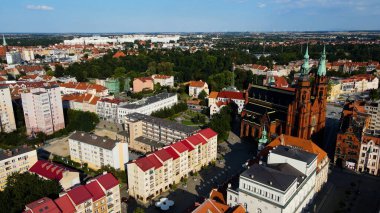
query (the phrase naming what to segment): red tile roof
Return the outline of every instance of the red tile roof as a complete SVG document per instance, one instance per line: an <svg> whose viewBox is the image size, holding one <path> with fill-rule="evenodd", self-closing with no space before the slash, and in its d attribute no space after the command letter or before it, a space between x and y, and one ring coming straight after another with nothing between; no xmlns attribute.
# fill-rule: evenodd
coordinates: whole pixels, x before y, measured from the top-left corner
<svg viewBox="0 0 380 213"><path fill-rule="evenodd" d="M182 153L188 150L188 148L181 142L177 142L171 145L171 147L175 149L177 152Z"/></svg>
<svg viewBox="0 0 380 213"><path fill-rule="evenodd" d="M245 99L244 97L244 93L240 92L228 91L222 91L218 93L218 98L222 98L237 99L243 100Z"/></svg>
<svg viewBox="0 0 380 213"><path fill-rule="evenodd" d="M67 192L67 193L71 199L75 204L76 205L82 204L84 202L92 198L92 196L86 188L86 187L82 185L77 187L76 187Z"/></svg>
<svg viewBox="0 0 380 213"><path fill-rule="evenodd" d="M162 161L163 162L164 162L172 158L170 154L164 149L161 149L153 153Z"/></svg>
<svg viewBox="0 0 380 213"><path fill-rule="evenodd" d="M121 51L116 52L113 56L113 58L118 58L127 56Z"/></svg>
<svg viewBox="0 0 380 213"><path fill-rule="evenodd" d="M187 141L185 140L180 142L187 147L189 151L193 151L195 148Z"/></svg>
<svg viewBox="0 0 380 213"><path fill-rule="evenodd" d="M147 158L150 159L148 160L152 162L155 168L156 169L160 168L163 164L161 163L155 155L151 154L152 155L148 155Z"/></svg>
<svg viewBox="0 0 380 213"><path fill-rule="evenodd" d="M190 84L188 84L192 87L204 87L205 83L206 82L204 82L200 80L201 81L190 81Z"/></svg>
<svg viewBox="0 0 380 213"><path fill-rule="evenodd" d="M153 75L152 78L157 79L167 79L171 77L172 76L162 75L158 75L160 74L156 75Z"/></svg>
<svg viewBox="0 0 380 213"><path fill-rule="evenodd" d="M206 138L209 139L215 136L217 136L217 133L210 128L205 128L207 129L203 129L198 132L200 134Z"/></svg>
<svg viewBox="0 0 380 213"><path fill-rule="evenodd" d="M38 175L51 180L61 180L63 176L62 177L63 172L67 170L68 171L69 169L63 166L56 164L50 162L45 160L38 160L29 170L30 172L38 174Z"/></svg>
<svg viewBox="0 0 380 213"><path fill-rule="evenodd" d="M207 140L199 134L195 134L195 138L196 137L202 142L202 146L203 145L207 143Z"/></svg>
<svg viewBox="0 0 380 213"><path fill-rule="evenodd" d="M68 196L69 195L65 195L59 198L55 199L55 202L58 206L61 209L62 213L74 213L76 210L73 204Z"/></svg>
<svg viewBox="0 0 380 213"><path fill-rule="evenodd" d="M92 199L94 202L105 196L105 194L101 187L100 186L97 181L92 181L94 182L91 182L85 185L86 189L89 191L92 196Z"/></svg>
<svg viewBox="0 0 380 213"><path fill-rule="evenodd" d="M139 77L141 78L136 78L133 80L139 80L143 82L150 81L154 82L152 81L154 80L150 77Z"/></svg>
<svg viewBox="0 0 380 213"><path fill-rule="evenodd" d="M174 160L180 157L178 153L173 149L175 148L173 148L169 146L170 147L165 148L166 152L170 154L173 159Z"/></svg>
<svg viewBox="0 0 380 213"><path fill-rule="evenodd" d="M111 173L107 173L97 177L96 179L101 185L101 186L107 190L108 190L118 185L119 183L119 182Z"/></svg>
<svg viewBox="0 0 380 213"><path fill-rule="evenodd" d="M32 210L32 212L37 213L61 213L61 212L58 207L54 202L54 201L49 198L45 197L40 199L26 205L26 207Z"/></svg>
<svg viewBox="0 0 380 213"><path fill-rule="evenodd" d="M193 135L188 137L184 140L186 140L192 144L194 146L198 146L196 145L202 144L202 141L195 135Z"/></svg>
<svg viewBox="0 0 380 213"><path fill-rule="evenodd" d="M152 162L151 163L147 157L144 157L140 158L132 162L134 163L143 171L145 172L146 171L150 169L154 168L154 164Z"/></svg>

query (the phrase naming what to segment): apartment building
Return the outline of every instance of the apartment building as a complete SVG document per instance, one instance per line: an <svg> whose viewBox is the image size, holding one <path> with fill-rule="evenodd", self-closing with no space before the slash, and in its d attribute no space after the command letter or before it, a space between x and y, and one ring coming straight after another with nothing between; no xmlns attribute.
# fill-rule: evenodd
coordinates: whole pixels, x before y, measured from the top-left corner
<svg viewBox="0 0 380 213"><path fill-rule="evenodd" d="M125 168L124 164L129 161L128 148L128 144L115 140L84 132L76 131L69 138L69 144L70 156L71 160L81 163L87 163L89 168L97 170L104 166L108 165L116 169L124 170Z"/></svg>
<svg viewBox="0 0 380 213"><path fill-rule="evenodd" d="M103 96L107 96L109 93L108 89L104 86L82 82L66 82L68 83L63 83L59 84L62 94L68 94L81 93L79 94L87 93L98 96L103 97Z"/></svg>
<svg viewBox="0 0 380 213"><path fill-rule="evenodd" d="M379 175L380 165L380 137L369 136L367 135L363 135L360 150L359 158L358 162L357 171L362 172L366 172L373 175Z"/></svg>
<svg viewBox="0 0 380 213"><path fill-rule="evenodd" d="M170 187L180 182L182 178L187 177L190 172L195 172L200 170L202 166L207 165L213 161L215 161L217 156L217 134L211 128L201 130L197 133L185 139L160 149L139 159L132 161L127 164L128 178L128 194L140 202L147 203L152 199L158 196L163 192L169 190Z"/></svg>
<svg viewBox="0 0 380 213"><path fill-rule="evenodd" d="M160 84L162 86L166 86L173 87L174 85L174 76L161 75L157 74L158 75L152 75L151 77L153 80L155 85L156 84Z"/></svg>
<svg viewBox="0 0 380 213"><path fill-rule="evenodd" d="M22 173L28 171L37 161L37 151L25 145L11 150L1 150L0 148L0 191L4 190L6 186L7 177L13 173L18 172Z"/></svg>
<svg viewBox="0 0 380 213"><path fill-rule="evenodd" d="M370 121L367 130L371 131L374 135L376 135L380 136L380 100L376 100L378 101L372 101L366 102L365 106L365 110L368 115L370 116Z"/></svg>
<svg viewBox="0 0 380 213"><path fill-rule="evenodd" d="M254 164L241 174L239 178L239 183L234 184L230 184L227 190L227 204L231 206L242 204L247 212L265 212L278 213L303 212L307 206L312 200L315 194L315 184L317 165L317 155L298 149L287 146L280 145L271 150L268 156L267 164Z"/></svg>
<svg viewBox="0 0 380 213"><path fill-rule="evenodd" d="M26 205L23 213L39 213L43 212L66 213L72 212L79 213L121 213L121 202L119 185L119 181L110 173L105 173L87 182L86 185L82 185L78 186L60 194L59 198L53 200L49 198L45 197L35 201Z"/></svg>
<svg viewBox="0 0 380 213"><path fill-rule="evenodd" d="M52 134L57 131L65 127L61 94L58 86L50 86L52 87L37 88L29 89L31 90L21 93L22 105L23 106L25 123L28 135L35 134L39 132L42 132L48 135Z"/></svg>
<svg viewBox="0 0 380 213"><path fill-rule="evenodd" d="M170 144L178 140L183 139L195 133L198 129L194 127L187 126L171 121L142 114L138 113L134 113L126 115L125 125L125 129L127 133L127 143L129 144L129 148L144 153L153 151L159 148Z"/></svg>
<svg viewBox="0 0 380 213"><path fill-rule="evenodd" d="M99 117L100 119L112 122L117 123L118 119L118 107L126 103L119 99L115 99L103 98L98 101L96 105L96 113Z"/></svg>
<svg viewBox="0 0 380 213"><path fill-rule="evenodd" d="M85 93L83 94L74 94L64 95L62 96L63 108L67 108L80 111L96 113L96 109L97 103L100 99L101 98L94 95Z"/></svg>
<svg viewBox="0 0 380 213"><path fill-rule="evenodd" d="M209 90L208 85L207 83L202 81L203 80L198 80L200 81L190 81L189 86L189 96L194 97L198 97L201 92L204 91L205 91L207 95L209 94Z"/></svg>
<svg viewBox="0 0 380 213"><path fill-rule="evenodd" d="M138 101L129 103L118 107L118 122L120 123L124 123L125 121L125 116L127 115L135 112L147 115L150 115L152 112L157 111L164 108L169 108L178 103L178 97L176 93L161 93L154 96L148 97Z"/></svg>
<svg viewBox="0 0 380 213"><path fill-rule="evenodd" d="M379 81L378 77L375 76L370 74L361 74L359 75L355 75L345 79L333 77L331 80L331 82L333 86L331 92L330 90L329 99L330 101L334 101L339 98L340 95L345 94L351 94L361 92L363 92L374 89L378 89L379 85Z"/></svg>
<svg viewBox="0 0 380 213"><path fill-rule="evenodd" d="M0 132L5 132L7 133L12 132L16 130L16 125L13 108L10 90L8 87L0 87Z"/></svg>
<svg viewBox="0 0 380 213"><path fill-rule="evenodd" d="M210 116L215 115L213 114L219 113L220 109L225 106L232 102L237 106L238 113L241 113L244 107L245 101L244 93L243 92L235 91L228 91L214 92L214 91L210 93L208 100L208 105L210 108Z"/></svg>
<svg viewBox="0 0 380 213"><path fill-rule="evenodd" d="M141 92L145 90L154 90L154 82L152 78L150 77L143 77L139 78L134 78L133 83L133 92L138 93L136 92Z"/></svg>

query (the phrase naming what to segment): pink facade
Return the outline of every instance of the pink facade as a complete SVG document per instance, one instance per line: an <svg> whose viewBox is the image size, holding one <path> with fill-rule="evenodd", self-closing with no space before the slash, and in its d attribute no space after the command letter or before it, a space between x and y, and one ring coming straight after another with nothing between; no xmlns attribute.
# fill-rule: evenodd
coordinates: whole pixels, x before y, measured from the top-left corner
<svg viewBox="0 0 380 213"><path fill-rule="evenodd" d="M140 92L144 90L153 90L154 88L154 86L153 79L149 77L143 77L141 78L135 78L133 81L133 92Z"/></svg>
<svg viewBox="0 0 380 213"><path fill-rule="evenodd" d="M63 110L60 90L59 87L49 87L47 88L39 88L31 89L31 91L21 94L22 103L24 112L25 123L28 135L31 135L33 133L43 132L48 135L53 133L61 129L65 128Z"/></svg>

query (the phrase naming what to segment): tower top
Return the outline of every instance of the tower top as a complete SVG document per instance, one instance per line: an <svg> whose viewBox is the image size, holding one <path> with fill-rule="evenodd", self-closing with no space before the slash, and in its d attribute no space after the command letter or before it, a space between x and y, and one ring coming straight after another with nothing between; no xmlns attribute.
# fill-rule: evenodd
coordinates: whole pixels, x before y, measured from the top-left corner
<svg viewBox="0 0 380 213"><path fill-rule="evenodd" d="M267 143L268 139L267 136L267 132L265 126L266 125L264 125L261 138L259 139L259 143L262 144L263 144Z"/></svg>
<svg viewBox="0 0 380 213"><path fill-rule="evenodd" d="M322 54L320 59L317 75L320 76L325 76L326 74L326 53L325 46L324 46Z"/></svg>
<svg viewBox="0 0 380 213"><path fill-rule="evenodd" d="M308 47L308 43L307 45L304 57L304 62L301 68L301 75L304 75L305 76L309 74L310 67L309 64L309 60Z"/></svg>
<svg viewBox="0 0 380 213"><path fill-rule="evenodd" d="M4 34L3 35L3 46L7 46L7 45Z"/></svg>

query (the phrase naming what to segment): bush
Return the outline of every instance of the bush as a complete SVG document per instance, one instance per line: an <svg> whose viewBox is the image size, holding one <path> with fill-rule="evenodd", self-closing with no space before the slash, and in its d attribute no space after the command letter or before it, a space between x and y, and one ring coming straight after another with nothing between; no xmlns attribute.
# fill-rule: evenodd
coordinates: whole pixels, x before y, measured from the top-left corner
<svg viewBox="0 0 380 213"><path fill-rule="evenodd" d="M187 110L187 104L185 103L178 103L169 108L165 108L154 112L150 115L152 116L160 118L167 118L172 116L176 114Z"/></svg>

